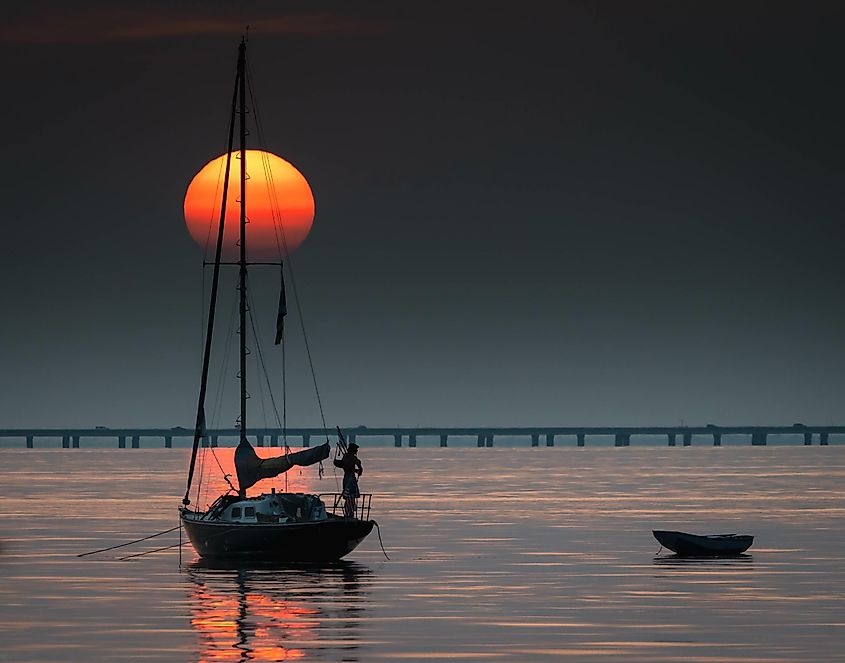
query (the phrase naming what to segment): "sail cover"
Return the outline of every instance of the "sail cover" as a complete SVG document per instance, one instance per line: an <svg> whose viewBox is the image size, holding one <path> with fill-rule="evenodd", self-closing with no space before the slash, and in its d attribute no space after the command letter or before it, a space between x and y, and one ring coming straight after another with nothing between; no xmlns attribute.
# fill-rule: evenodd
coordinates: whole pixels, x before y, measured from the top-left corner
<svg viewBox="0 0 845 663"><path fill-rule="evenodd" d="M327 458L330 454L330 447L328 442L316 447L271 458L262 459L257 454L252 446L246 438L242 438L235 452L235 464L240 490L243 491L252 486L260 480L274 477L287 471L295 466L308 466L319 462Z"/></svg>

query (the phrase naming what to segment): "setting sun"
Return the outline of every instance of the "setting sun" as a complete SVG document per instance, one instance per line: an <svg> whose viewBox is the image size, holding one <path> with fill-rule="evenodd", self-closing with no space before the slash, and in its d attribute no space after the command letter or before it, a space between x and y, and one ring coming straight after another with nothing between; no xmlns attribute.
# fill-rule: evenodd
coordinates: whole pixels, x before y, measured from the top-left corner
<svg viewBox="0 0 845 663"><path fill-rule="evenodd" d="M248 259L253 261L276 260L288 253L296 249L308 236L313 222L315 206L312 191L304 176L290 163L271 153L258 150L246 150L247 174L247 247ZM207 163L195 176L188 187L184 203L185 220L191 237L205 252L207 257L213 257L221 206L226 154ZM223 260L236 260L238 256L240 179L239 153L234 152L231 164L224 233Z"/></svg>

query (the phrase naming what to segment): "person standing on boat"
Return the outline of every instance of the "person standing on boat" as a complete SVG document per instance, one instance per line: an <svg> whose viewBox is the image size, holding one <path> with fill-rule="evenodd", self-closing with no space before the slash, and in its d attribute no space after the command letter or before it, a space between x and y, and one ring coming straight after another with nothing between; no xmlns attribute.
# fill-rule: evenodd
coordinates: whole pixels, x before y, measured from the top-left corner
<svg viewBox="0 0 845 663"><path fill-rule="evenodd" d="M358 478L363 473L363 469L360 459L356 456L359 448L356 443L350 443L346 451L340 459L336 458L333 460L335 466L344 469L342 497L344 497L344 517L349 518L354 518L356 511L356 501L360 494L358 484Z"/></svg>

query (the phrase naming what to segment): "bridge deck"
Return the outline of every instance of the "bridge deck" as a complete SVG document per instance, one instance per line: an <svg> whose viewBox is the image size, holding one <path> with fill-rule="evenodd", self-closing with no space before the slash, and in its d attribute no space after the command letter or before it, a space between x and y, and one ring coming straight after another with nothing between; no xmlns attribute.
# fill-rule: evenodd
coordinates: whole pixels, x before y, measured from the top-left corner
<svg viewBox="0 0 845 663"><path fill-rule="evenodd" d="M769 436L788 435L802 435L805 445L812 444L814 436L818 436L820 445L828 444L829 435L845 435L845 426L830 425L818 426L796 424L792 426L674 426L572 427L365 427L343 428L346 437L353 440L357 437L393 437L396 446L402 446L403 439L413 448L418 437L440 437L440 446L448 446L448 437L475 437L479 447L491 447L496 436L530 438L532 446L539 446L542 437L546 446L553 446L557 436L575 436L578 446L585 446L586 438L594 436L613 436L616 446L629 446L632 436L666 436L669 446L674 446L679 437L684 446L690 446L693 436L711 436L714 445L719 446L723 436L748 435L753 445L765 445ZM171 447L173 438L194 438L194 429L180 428L48 428L0 429L0 438L24 438L28 448L34 448L34 438L62 438L63 447L79 448L81 438L116 438L121 449L129 438L132 448L139 448L142 437L164 439L164 446ZM335 429L312 428L287 428L287 438L301 438L303 446L309 446L312 438L336 438ZM248 435L263 447L266 438L272 446L277 446L278 440L285 432L279 428L254 428L248 430ZM232 428L207 430L203 440L204 446L217 446L218 438L238 438L239 430Z"/></svg>

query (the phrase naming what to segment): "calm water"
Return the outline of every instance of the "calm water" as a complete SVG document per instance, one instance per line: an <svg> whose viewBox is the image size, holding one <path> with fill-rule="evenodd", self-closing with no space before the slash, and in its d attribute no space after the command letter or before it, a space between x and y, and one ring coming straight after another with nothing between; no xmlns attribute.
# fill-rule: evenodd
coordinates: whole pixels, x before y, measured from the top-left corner
<svg viewBox="0 0 845 663"><path fill-rule="evenodd" d="M591 661L845 661L845 447L711 448L363 449L363 490L375 493L374 508L391 561L384 561L375 533L344 563L326 569L206 568L184 547L181 570L176 549L121 562L118 555L178 543L177 531L136 547L80 559L74 555L175 526L186 460L185 450L1 450L0 459L0 659L11 661L348 661L454 659L533 661L560 659ZM659 552L651 528L756 534L750 555L732 560L685 562ZM289 489L334 492L336 481L330 470L322 481L310 468L290 475ZM227 467L231 448L216 452Z"/></svg>

